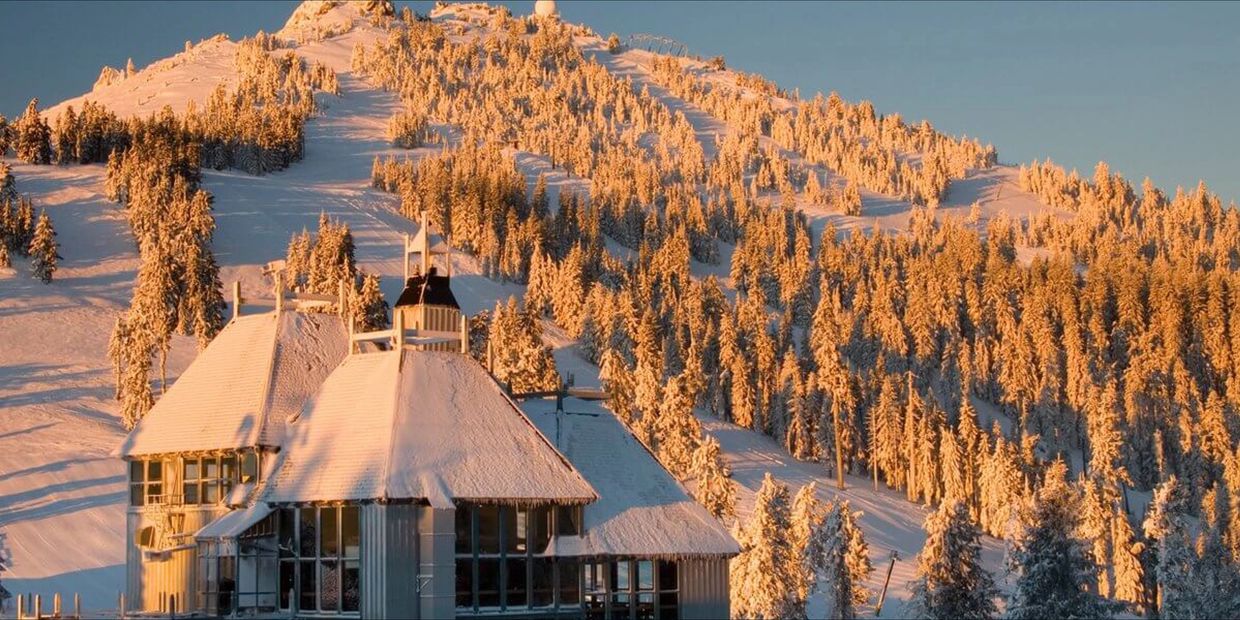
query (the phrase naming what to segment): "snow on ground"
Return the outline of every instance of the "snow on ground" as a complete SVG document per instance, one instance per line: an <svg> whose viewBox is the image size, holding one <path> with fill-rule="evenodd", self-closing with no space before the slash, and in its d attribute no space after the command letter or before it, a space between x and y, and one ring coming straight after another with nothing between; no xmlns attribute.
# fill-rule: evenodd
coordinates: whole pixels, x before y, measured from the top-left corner
<svg viewBox="0 0 1240 620"><path fill-rule="evenodd" d="M108 609L123 586L124 467L109 455L124 435L117 417L106 347L115 316L127 307L138 260L122 211L103 197L103 166L40 167L17 165L14 169L19 191L31 194L38 208L46 208L56 224L65 260L50 286L30 279L28 266L20 261L12 274L0 274L0 523L13 558L3 582L12 592L81 593L87 609ZM283 256L290 234L315 229L320 212L347 222L355 238L360 269L381 275L384 294L394 300L402 287L401 241L417 227L397 212L397 197L370 188L370 166L375 155L422 156L438 149L393 150L383 137L388 118L399 104L393 95L374 90L347 72L353 45L379 33L362 21L342 36L298 46L299 55L328 64L340 74L342 97L322 96L323 112L306 125L306 158L287 170L257 178L232 171L203 171L204 186L215 195L216 235L214 245L225 284L241 280L246 296L268 296L270 284L261 274L261 265ZM234 43L217 38L85 96L123 114L155 112L165 104L181 110L190 99L201 101L217 83L230 79ZM871 587L880 588L890 550L899 552L887 600L903 600L921 543L925 511L887 490L873 491L865 479L850 478L844 496L866 514L862 519L876 569ZM823 466L794 461L773 440L709 418L703 424L723 445L741 489L741 515L745 515L765 471L795 487L817 479L823 500L837 494ZM953 184L942 212L966 216L973 201L980 201L985 218L1000 212L1025 216L1045 208L1015 187L1015 169L1001 166ZM649 78L650 53L634 50L612 57L596 39L581 39L587 53L686 115L709 154L714 150L714 135L728 130L727 125L667 93ZM522 291L522 287L482 278L477 260L453 254L453 289L465 312L473 314ZM562 331L548 323L546 333L561 371L582 386L598 386L597 368L588 363ZM515 150L517 166L530 181L546 172L553 206L562 189L588 191L588 181L551 169L548 158ZM866 194L866 214L851 225L899 230L907 226L908 204ZM178 337L169 362L169 379L174 379L196 355L191 339ZM726 284L731 246L722 246L720 265L694 265L694 275L719 274ZM986 541L987 565L998 571L999 543ZM840 215L809 212L818 229L827 221L848 224ZM898 616L900 604L892 602L885 616Z"/></svg>
<svg viewBox="0 0 1240 620"><path fill-rule="evenodd" d="M114 599L123 579L123 530L126 489L124 465L109 455L124 435L115 412L112 371L105 352L116 315L126 307L139 261L122 212L102 196L103 166L59 167L16 165L14 171L19 191L30 194L38 207L46 209L56 225L63 259L54 281L47 286L31 278L28 262L15 256L16 275L0 280L0 529L12 558L3 583L12 592L80 592L88 603L99 607ZM169 377L174 378L194 357L192 339L178 337L169 360Z"/></svg>

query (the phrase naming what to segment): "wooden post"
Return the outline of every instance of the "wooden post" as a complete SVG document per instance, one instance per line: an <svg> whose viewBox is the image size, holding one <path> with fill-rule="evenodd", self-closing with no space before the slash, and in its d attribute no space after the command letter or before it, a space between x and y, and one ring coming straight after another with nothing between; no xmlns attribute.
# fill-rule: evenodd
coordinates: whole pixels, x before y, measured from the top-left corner
<svg viewBox="0 0 1240 620"><path fill-rule="evenodd" d="M80 594L75 592L74 595L74 618L79 620L82 616L81 613L81 609Z"/></svg>
<svg viewBox="0 0 1240 620"><path fill-rule="evenodd" d="M16 598L16 616L17 620L23 620L25 616L25 604L26 602L25 595L19 593Z"/></svg>
<svg viewBox="0 0 1240 620"><path fill-rule="evenodd" d="M34 611L33 616L37 619L42 617L41 594L34 594Z"/></svg>
<svg viewBox="0 0 1240 620"><path fill-rule="evenodd" d="M283 273L282 271L276 271L273 275L274 283L275 303L275 307L277 314L283 310L284 300Z"/></svg>
<svg viewBox="0 0 1240 620"><path fill-rule="evenodd" d="M399 351L403 348L404 340L404 325L403 312L397 312L394 317L393 326L393 334L394 348Z"/></svg>
<svg viewBox="0 0 1240 620"><path fill-rule="evenodd" d="M122 619L126 618L126 607L125 594L121 592L118 599L118 617Z"/></svg>
<svg viewBox="0 0 1240 620"><path fill-rule="evenodd" d="M462 314L460 324L461 349L461 353L467 355L469 354L469 345L468 324L467 319L464 314Z"/></svg>
<svg viewBox="0 0 1240 620"><path fill-rule="evenodd" d="M410 236L406 233L402 235L402 258L403 274L402 287L407 284L409 277L409 262L408 258L410 241Z"/></svg>
<svg viewBox="0 0 1240 620"><path fill-rule="evenodd" d="M53 618L60 618L61 614L61 596L59 592L55 592L53 598Z"/></svg>
<svg viewBox="0 0 1240 620"><path fill-rule="evenodd" d="M424 209L421 214L421 223L422 245L418 250L420 250L421 272L424 277L429 274L430 260L430 254L432 246L430 238L429 222L427 213Z"/></svg>
<svg viewBox="0 0 1240 620"><path fill-rule="evenodd" d="M895 563L899 557L897 551L892 550L888 570L885 578L884 585L880 594L875 611L875 617L881 617L881 611Z"/></svg>
<svg viewBox="0 0 1240 620"><path fill-rule="evenodd" d="M232 294L233 300L232 317L234 320L240 316L242 303L241 290L241 284L238 280L233 283Z"/></svg>
<svg viewBox="0 0 1240 620"><path fill-rule="evenodd" d="M338 284L338 306L339 314L342 318L348 316L347 306L348 298L348 287L344 278L341 278Z"/></svg>

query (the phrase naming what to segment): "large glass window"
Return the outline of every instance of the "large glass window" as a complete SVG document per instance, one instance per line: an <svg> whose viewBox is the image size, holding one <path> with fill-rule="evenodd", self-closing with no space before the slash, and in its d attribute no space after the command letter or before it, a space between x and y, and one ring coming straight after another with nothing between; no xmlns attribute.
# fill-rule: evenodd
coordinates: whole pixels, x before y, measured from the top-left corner
<svg viewBox="0 0 1240 620"><path fill-rule="evenodd" d="M676 562L670 561L634 560L617 560L619 561L590 563L583 566L583 594L585 617L593 619L636 620L676 620L678 616L678 574Z"/></svg>
<svg viewBox="0 0 1240 620"><path fill-rule="evenodd" d="M163 486L163 462L159 460L135 460L130 462L130 506L139 506L162 503L164 499Z"/></svg>
<svg viewBox="0 0 1240 620"><path fill-rule="evenodd" d="M456 602L459 613L477 612L512 611L560 607L580 608L580 570L575 560L558 560L546 554L555 526L556 510L545 507L526 507L462 504L457 507L455 520L456 538Z"/></svg>
<svg viewBox="0 0 1240 620"><path fill-rule="evenodd" d="M297 611L332 613L360 611L360 534L359 511L357 506L307 507L281 510L279 514L280 609L291 610L295 601Z"/></svg>

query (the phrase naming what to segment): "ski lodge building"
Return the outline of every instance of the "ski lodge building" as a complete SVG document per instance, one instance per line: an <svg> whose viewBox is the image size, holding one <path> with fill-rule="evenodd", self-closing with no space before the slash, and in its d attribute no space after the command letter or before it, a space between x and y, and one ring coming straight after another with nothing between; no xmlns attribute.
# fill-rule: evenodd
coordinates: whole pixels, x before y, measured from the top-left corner
<svg viewBox="0 0 1240 620"><path fill-rule="evenodd" d="M729 617L728 559L740 550L721 523L700 507L614 415L594 404L570 399L572 414L545 400L529 400L524 411L469 353L465 323L444 277L429 269L437 242L424 235L406 244L405 253L424 256L393 311L394 328L354 335L337 314L304 312L301 306L326 303L322 296L286 296L277 279L275 310L242 316L236 289L233 318L124 441L117 454L128 463L130 485L126 546L126 611L224 616L410 618L551 618L664 619Z"/></svg>

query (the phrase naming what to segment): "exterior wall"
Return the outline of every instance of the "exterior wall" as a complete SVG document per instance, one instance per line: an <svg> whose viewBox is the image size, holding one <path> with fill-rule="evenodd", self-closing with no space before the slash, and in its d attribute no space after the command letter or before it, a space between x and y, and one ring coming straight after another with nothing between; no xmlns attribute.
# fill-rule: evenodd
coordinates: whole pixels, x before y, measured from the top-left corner
<svg viewBox="0 0 1240 620"><path fill-rule="evenodd" d="M418 565L421 586L420 603L421 618L451 618L455 616L455 540L455 509L437 509L423 505L419 509L419 526L418 530L420 555Z"/></svg>
<svg viewBox="0 0 1240 620"><path fill-rule="evenodd" d="M416 591L418 547L419 507L411 504L366 504L361 507L361 616L367 618L420 618Z"/></svg>
<svg viewBox="0 0 1240 620"><path fill-rule="evenodd" d="M679 598L681 618L687 620L706 620L730 617L729 582L729 563L727 559L719 558L688 559L679 561Z"/></svg>
<svg viewBox="0 0 1240 620"><path fill-rule="evenodd" d="M197 608L196 566L197 562L196 548L190 548L150 558L144 558L136 539L137 533L145 526L157 526L162 514L157 509L133 507L128 510L126 531L127 567L126 604L131 611L168 611L174 596L176 611L180 613ZM186 514L182 531L191 534L227 511L224 507L176 509ZM193 542L192 538L184 538L184 543L188 544Z"/></svg>
<svg viewBox="0 0 1240 620"><path fill-rule="evenodd" d="M461 313L458 309L447 306L415 305L397 308L404 314L404 324L407 329L413 329L459 333L461 326ZM460 343L452 342L425 345L419 346L421 350L460 352Z"/></svg>

